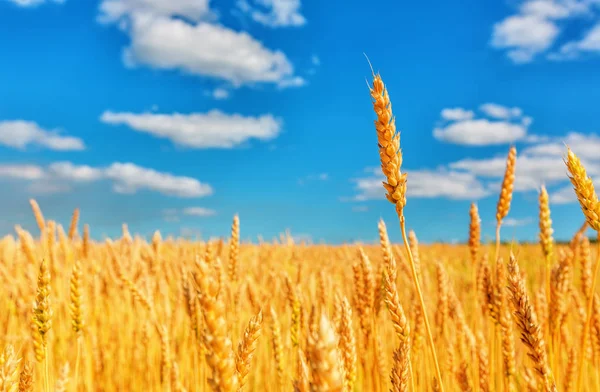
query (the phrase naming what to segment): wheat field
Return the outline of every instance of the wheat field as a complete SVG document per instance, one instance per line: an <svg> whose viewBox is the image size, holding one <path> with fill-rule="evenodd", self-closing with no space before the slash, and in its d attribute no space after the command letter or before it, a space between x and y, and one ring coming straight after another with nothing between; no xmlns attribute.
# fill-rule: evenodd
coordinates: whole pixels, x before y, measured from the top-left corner
<svg viewBox="0 0 600 392"><path fill-rule="evenodd" d="M464 213L470 216L467 245L421 244L404 217L410 180L401 170L402 154L387 91L380 76L375 74L371 92L376 117L375 126L382 171L386 180L381 188L397 213L398 221L373 223L373 232L379 232L379 244L317 245L297 243L288 235L276 241L256 244L239 242L244 217L234 216L230 238L204 242L162 237L158 230L150 241L129 233L125 224L120 238L98 242L91 239L89 225L80 222L78 209L64 226L45 217L36 200L29 200L40 231L28 232L18 226L0 241L0 391L299 391L600 391L600 300L595 285L600 256L594 244L600 225L600 205L592 183L575 152L566 150L565 166L581 206L581 228L567 244L554 243L549 198L543 186L539 195L539 243L500 245L502 222L510 212L517 151L512 146L508 153L505 177L498 197L496 242L482 244L477 204ZM388 240L388 231L400 231L404 242L396 245Z"/></svg>

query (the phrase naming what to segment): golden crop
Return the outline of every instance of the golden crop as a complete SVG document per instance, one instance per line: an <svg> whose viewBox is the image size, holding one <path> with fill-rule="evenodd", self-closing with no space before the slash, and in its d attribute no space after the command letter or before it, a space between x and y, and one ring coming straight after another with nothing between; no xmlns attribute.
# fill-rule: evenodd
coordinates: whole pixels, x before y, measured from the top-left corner
<svg viewBox="0 0 600 392"><path fill-rule="evenodd" d="M585 235L586 228L600 229L600 205L591 180L576 155L568 149L566 164L586 222L566 246L554 243L549 198L543 187L539 195L540 244L500 246L502 220L509 214L518 153L513 146L509 151L505 175L497 206L496 243L480 243L479 211L474 203L469 212L469 242L464 245L419 245L416 232L408 231L403 211L411 206L405 195L411 179L401 172L402 156L389 96L380 76L375 74L371 94L377 119L375 125L387 199L394 205L400 226L387 224L402 234L403 244L391 244L384 221L378 223L379 243L332 246L295 243L289 235L270 243L239 243L243 219L234 216L230 239L202 242L162 237L157 231L150 242L130 234L124 225L122 238L100 242L91 240L87 224L79 234L79 213L76 209L67 232L56 222L45 219L36 201L30 201L40 232L30 233L17 226L15 234L0 241L0 391L263 391L267 392L368 391L600 391L600 298L595 287L600 255Z"/></svg>

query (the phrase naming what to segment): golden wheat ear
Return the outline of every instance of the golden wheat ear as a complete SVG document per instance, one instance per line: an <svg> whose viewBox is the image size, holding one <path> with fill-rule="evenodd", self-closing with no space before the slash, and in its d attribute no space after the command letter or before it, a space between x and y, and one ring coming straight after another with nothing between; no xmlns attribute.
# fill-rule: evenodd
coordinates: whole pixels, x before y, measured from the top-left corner
<svg viewBox="0 0 600 392"><path fill-rule="evenodd" d="M576 154L568 147L565 162L569 172L569 178L572 184L582 211L586 219L587 224L593 229L597 231L600 239L600 203L597 196L592 179L588 176L585 168ZM591 322L593 317L592 312L597 279L598 270L600 265L600 248L599 248L593 271L591 288L587 306L587 314L586 319L582 333L580 352L578 364L579 365L576 390L580 392L582 385L583 369L585 365L584 360L584 355Z"/></svg>
<svg viewBox="0 0 600 392"><path fill-rule="evenodd" d="M255 351L256 351L257 345L261 332L263 318L261 310L255 316L251 318L244 332L244 334L238 346L238 349L236 357L236 368L239 380L239 387L238 391L243 391L247 381Z"/></svg>
<svg viewBox="0 0 600 392"><path fill-rule="evenodd" d="M570 174L569 178L572 184L578 200L587 222L591 228L597 231L600 231L600 205L594 186L592 179L588 176L585 168L575 153L568 147L567 156L565 162Z"/></svg>
<svg viewBox="0 0 600 392"><path fill-rule="evenodd" d="M396 130L395 118L393 115L391 101L387 90L379 74L373 74L373 84L370 91L374 111L377 117L375 124L382 173L386 179L383 183L386 199L394 205L400 224L403 240L410 263L413 282L418 299L419 313L423 320L427 334L429 348L434 362L440 391L444 392L444 387L440 367L426 308L423 293L421 289L421 271L416 238L413 233L412 249L407 236L404 212L406 204L407 174L401 172L402 160L402 152L400 146L400 135Z"/></svg>
<svg viewBox="0 0 600 392"><path fill-rule="evenodd" d="M520 272L515 256L511 254L508 266L508 281L509 297L513 307L514 319L521 333L521 340L528 350L529 356L533 362L535 371L543 385L546 392L556 392L556 387L546 352L546 346L536 314L531 305L528 293L525 286L525 282Z"/></svg>

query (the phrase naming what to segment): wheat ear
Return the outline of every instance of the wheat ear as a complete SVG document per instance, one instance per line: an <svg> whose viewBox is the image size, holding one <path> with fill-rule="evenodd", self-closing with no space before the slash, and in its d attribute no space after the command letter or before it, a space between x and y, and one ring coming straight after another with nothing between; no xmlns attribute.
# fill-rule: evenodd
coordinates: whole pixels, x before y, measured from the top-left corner
<svg viewBox="0 0 600 392"><path fill-rule="evenodd" d="M386 198L395 205L396 211L399 218L404 245L410 262L412 275L427 332L429 345L433 358L441 392L444 392L444 388L439 364L431 330L420 285L416 264L412 254L406 232L405 218L403 212L406 202L407 173L401 173L402 157L400 146L400 134L396 132L395 119L392 113L391 103L388 92L379 74L373 74L373 86L369 89L373 100L373 107L377 117L375 124L377 134L381 168L386 180L383 184L386 191Z"/></svg>
<svg viewBox="0 0 600 392"><path fill-rule="evenodd" d="M357 360L356 353L356 341L352 324L352 312L350 304L347 298L345 296L342 301L341 314L339 349L341 354L341 358L344 370L345 390L349 392L353 391L356 378L356 364Z"/></svg>
<svg viewBox="0 0 600 392"><path fill-rule="evenodd" d="M549 366L546 352L545 343L537 318L536 314L531 306L529 297L526 290L525 284L515 257L511 254L508 266L508 286L510 293L510 297L513 307L513 312L515 321L521 333L521 340L529 350L528 356L534 361L534 368L543 382L544 386L546 392L556 392L556 387L552 373Z"/></svg>
<svg viewBox="0 0 600 392"><path fill-rule="evenodd" d="M251 363L257 346L257 341L260 336L263 317L262 316L262 311L258 311L260 312L251 318L246 328L242 339L239 344L236 359L236 367L239 379L239 387L238 391L243 391L247 380L247 377L251 367Z"/></svg>
<svg viewBox="0 0 600 392"><path fill-rule="evenodd" d="M587 174L586 170L577 155L568 147L566 163L568 170L570 174L569 178L573 186L582 210L590 227L597 231L600 237L600 204L592 180ZM600 241L592 277L592 283L588 300L586 321L582 333L582 341L578 364L579 365L576 390L580 392L584 365L585 367L584 358L585 348L592 318L592 314L593 300L596 286L598 269L600 265Z"/></svg>
<svg viewBox="0 0 600 392"><path fill-rule="evenodd" d="M204 317L204 327L203 339L208 352L206 355L206 359L212 371L212 376L209 380L211 387L218 392L233 392L238 390L238 380L235 368L235 363L233 355L232 344L227 332L227 324L225 320L225 313L226 311L222 296L219 295L219 286L209 267L206 263L200 262L197 264L200 268L199 278L196 282L198 289L198 294Z"/></svg>
<svg viewBox="0 0 600 392"><path fill-rule="evenodd" d="M44 361L45 367L45 382L46 390L49 390L48 357L48 334L52 326L52 317L53 313L50 301L50 283L51 277L46 259L42 259L38 276L38 284L36 297L33 312L34 335L33 340L36 355L36 359L40 362Z"/></svg>
<svg viewBox="0 0 600 392"><path fill-rule="evenodd" d="M33 212L36 222L41 233L43 234L46 229L46 223L42 212L36 200L30 198L29 202Z"/></svg>
<svg viewBox="0 0 600 392"><path fill-rule="evenodd" d="M33 392L33 367L30 362L26 362L23 366L19 377L18 392Z"/></svg>
<svg viewBox="0 0 600 392"><path fill-rule="evenodd" d="M20 361L17 356L12 345L5 345L4 351L0 354L0 391L12 392L15 391L18 386L18 365Z"/></svg>
<svg viewBox="0 0 600 392"><path fill-rule="evenodd" d="M75 208L73 212L69 228L68 234L68 238L72 241L74 240L75 236L77 233L77 227L79 219L80 212L78 208Z"/></svg>
<svg viewBox="0 0 600 392"><path fill-rule="evenodd" d="M230 246L229 259L229 268L228 272L230 281L233 282L237 282L238 276L237 274L239 258L239 234L240 226L239 219L238 215L235 215L233 220L231 232Z"/></svg>
<svg viewBox="0 0 600 392"><path fill-rule="evenodd" d="M70 306L70 310L72 322L72 327L76 335L77 341L77 353L75 365L75 388L78 388L78 379L82 340L82 332L84 325L83 314L82 277L81 264L77 259L73 266L72 275L70 283L70 297L71 301Z"/></svg>
<svg viewBox="0 0 600 392"><path fill-rule="evenodd" d="M495 257L493 261L495 263L499 255L500 239L500 230L503 220L508 215L512 198L514 185L516 163L517 151L515 146L511 146L507 158L505 172L497 205L496 216L497 225L496 226L496 250Z"/></svg>
<svg viewBox="0 0 600 392"><path fill-rule="evenodd" d="M322 313L317 328L309 338L308 343L308 353L310 372L310 384L311 392L342 392L344 384L342 374L339 367L340 364L337 347L337 340L333 329L327 317Z"/></svg>

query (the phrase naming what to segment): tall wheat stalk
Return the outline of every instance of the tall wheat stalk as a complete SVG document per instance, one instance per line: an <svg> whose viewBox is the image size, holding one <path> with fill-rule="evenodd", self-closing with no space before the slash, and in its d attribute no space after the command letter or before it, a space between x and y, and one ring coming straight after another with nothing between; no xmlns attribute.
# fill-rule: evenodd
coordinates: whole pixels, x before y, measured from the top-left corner
<svg viewBox="0 0 600 392"><path fill-rule="evenodd" d="M381 168L386 180L383 184L386 191L386 199L394 204L399 220L404 244L410 264L413 282L416 290L428 337L429 346L434 360L440 391L444 392L443 381L428 317L415 263L406 232L405 218L403 211L406 204L407 174L401 173L402 157L402 152L400 148L400 134L396 132L395 119L392 113L391 102L386 88L379 74L373 74L373 85L370 89L374 110L377 116L375 123L377 134Z"/></svg>
<svg viewBox="0 0 600 392"><path fill-rule="evenodd" d="M573 186L582 210L590 227L597 231L600 237L600 203L596 194L592 180L587 174L585 168L578 157L568 147L566 164L570 174L569 178ZM600 241L593 272L591 291L588 301L586 319L582 333L582 341L580 349L578 377L577 378L577 391L581 391L581 386L583 371L585 364L584 357L586 344L592 318L592 310L597 279L597 275L600 264Z"/></svg>

